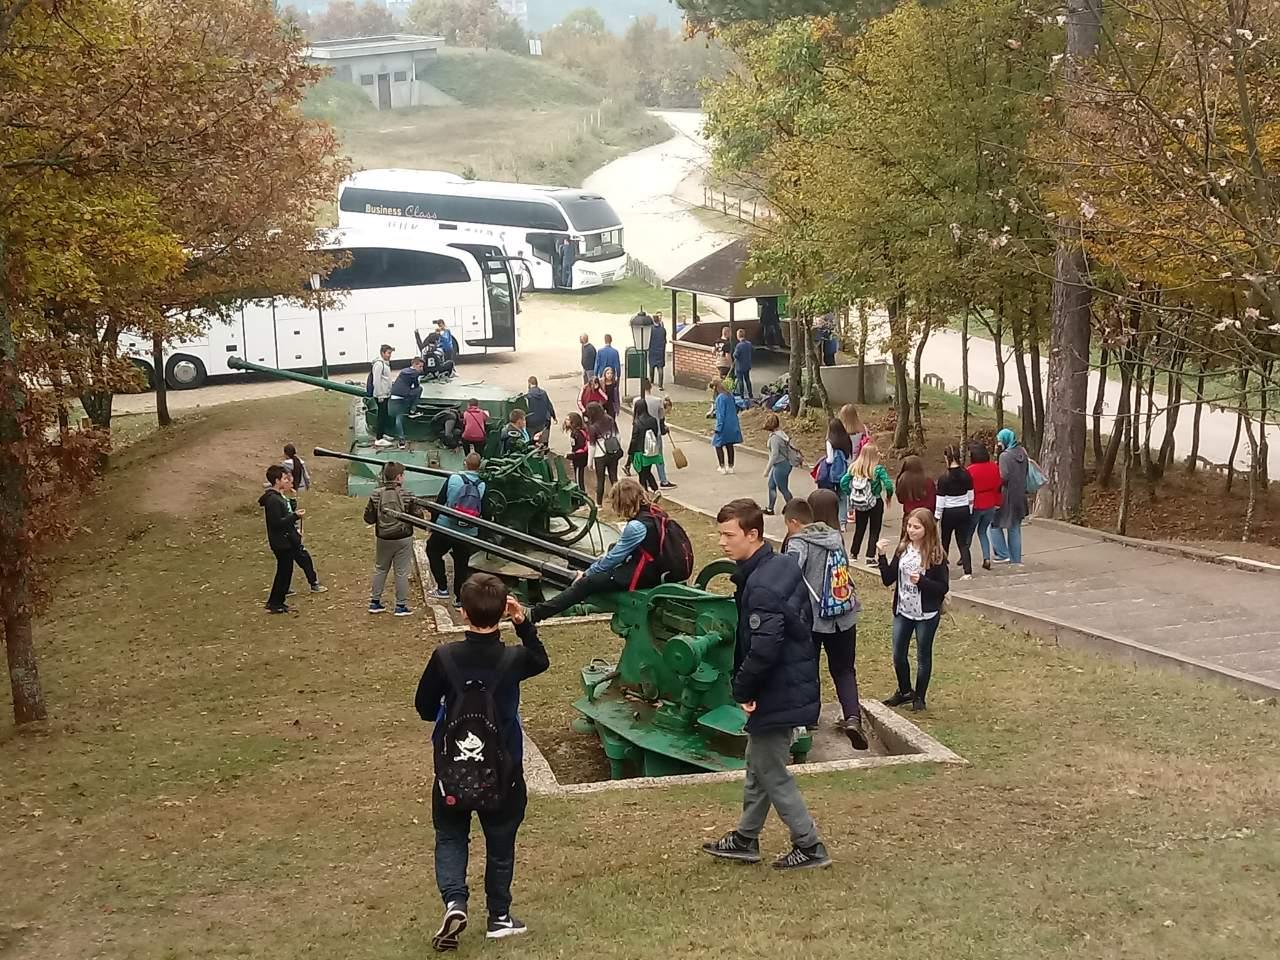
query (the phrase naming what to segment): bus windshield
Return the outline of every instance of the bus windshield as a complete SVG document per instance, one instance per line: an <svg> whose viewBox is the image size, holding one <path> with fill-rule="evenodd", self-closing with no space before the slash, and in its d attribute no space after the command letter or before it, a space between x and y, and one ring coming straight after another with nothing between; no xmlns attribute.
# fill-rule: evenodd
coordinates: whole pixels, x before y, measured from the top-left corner
<svg viewBox="0 0 1280 960"><path fill-rule="evenodd" d="M574 229L585 234L618 228L622 225L619 216L602 196L574 191L560 191L552 195L565 211Z"/></svg>

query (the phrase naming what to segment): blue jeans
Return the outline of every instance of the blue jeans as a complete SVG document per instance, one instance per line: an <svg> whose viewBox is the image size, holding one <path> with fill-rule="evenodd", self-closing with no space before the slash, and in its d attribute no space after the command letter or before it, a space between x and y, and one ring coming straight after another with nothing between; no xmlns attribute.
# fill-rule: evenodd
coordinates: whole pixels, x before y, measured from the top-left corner
<svg viewBox="0 0 1280 960"><path fill-rule="evenodd" d="M768 509L774 510L778 492L782 493L784 506L794 497L789 489L788 480L793 468L790 462L783 461L773 465L769 470L768 481Z"/></svg>
<svg viewBox="0 0 1280 960"><path fill-rule="evenodd" d="M507 808L497 813L477 813L485 839L486 849L485 887L488 913L492 918L509 914L511 902L511 886L514 872L516 834L525 814L527 803L527 791L521 772L512 788ZM469 891L466 880L469 856L469 839L472 813L468 811L458 811L443 805L439 789L433 785L432 819L435 830L435 869L438 888L445 904L455 901L469 901Z"/></svg>
<svg viewBox="0 0 1280 960"><path fill-rule="evenodd" d="M850 504L849 503L849 494L837 491L838 495L838 517L840 525L840 529L842 532L846 529Z"/></svg>
<svg viewBox="0 0 1280 960"><path fill-rule="evenodd" d="M998 508L992 507L974 512L974 523L984 562L989 562L991 558L991 545L988 533L997 512Z"/></svg>
<svg viewBox="0 0 1280 960"><path fill-rule="evenodd" d="M940 613L926 620L913 620L896 613L892 625L892 655L899 693L913 691L916 699L924 701L931 676L933 642L941 617ZM912 686L908 653L909 643L914 632L917 645L917 682Z"/></svg>
<svg viewBox="0 0 1280 960"><path fill-rule="evenodd" d="M658 450L658 454L664 458L656 464L656 470L659 482L663 484L669 483L665 465L665 457L663 436L660 431L657 436Z"/></svg>
<svg viewBox="0 0 1280 960"><path fill-rule="evenodd" d="M741 397L753 398L753 391L750 376L750 370L746 371L738 371L736 375L737 383L737 392Z"/></svg>
<svg viewBox="0 0 1280 960"><path fill-rule="evenodd" d="M414 401L410 398L391 397L388 406L388 413L393 419L395 436L402 444L405 440L404 418L413 409Z"/></svg>
<svg viewBox="0 0 1280 960"><path fill-rule="evenodd" d="M1017 521L1014 525L1006 530L994 526L990 527L990 536L995 557L999 560L1006 560L1018 564L1022 563L1022 548L1021 521Z"/></svg>

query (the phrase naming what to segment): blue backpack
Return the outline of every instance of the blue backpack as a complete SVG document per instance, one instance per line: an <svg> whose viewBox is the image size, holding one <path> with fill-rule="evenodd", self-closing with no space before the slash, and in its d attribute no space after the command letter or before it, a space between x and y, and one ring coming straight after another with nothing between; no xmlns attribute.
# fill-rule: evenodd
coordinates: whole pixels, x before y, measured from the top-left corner
<svg viewBox="0 0 1280 960"><path fill-rule="evenodd" d="M837 490L841 480L848 470L848 457L841 450L837 449L832 452L831 458L823 460L819 466L816 481L818 487L823 489Z"/></svg>
<svg viewBox="0 0 1280 960"><path fill-rule="evenodd" d="M452 507L458 512L477 517L482 516L482 498L477 481L465 475L460 475L462 485L456 502Z"/></svg>
<svg viewBox="0 0 1280 960"><path fill-rule="evenodd" d="M818 607L818 618L830 620L858 610L859 606L857 599L847 553L842 547L827 552L821 595L805 580L806 586Z"/></svg>
<svg viewBox="0 0 1280 960"><path fill-rule="evenodd" d="M374 382L372 368L371 368L366 380L365 391L366 397L374 397Z"/></svg>

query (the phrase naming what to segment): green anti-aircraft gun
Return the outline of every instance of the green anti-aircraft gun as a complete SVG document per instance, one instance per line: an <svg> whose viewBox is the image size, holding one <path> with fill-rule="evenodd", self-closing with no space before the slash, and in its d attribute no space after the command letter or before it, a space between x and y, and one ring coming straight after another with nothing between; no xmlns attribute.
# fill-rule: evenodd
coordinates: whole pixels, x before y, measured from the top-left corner
<svg viewBox="0 0 1280 960"><path fill-rule="evenodd" d="M732 570L732 564L722 560L703 568L692 586L671 582L648 589L599 594L566 614L612 613L611 630L624 641L616 663L597 657L583 668L581 678L583 695L573 704L582 716L574 726L599 736L614 779L742 769L745 765L745 714L731 693L737 616L734 598L705 590L711 580ZM504 578L528 603L568 585L595 557L433 504L430 510L475 524L480 536L470 538L448 529L446 533L508 564ZM811 747L811 738L803 735L792 746L793 756L802 761ZM441 529L432 521L397 513L398 518L425 530ZM533 577L513 573L512 566L533 572Z"/></svg>
<svg viewBox="0 0 1280 960"><path fill-rule="evenodd" d="M353 397L348 414L348 452L315 449L315 456L340 458L348 462L348 495L365 498L376 488L384 463L394 460L406 466L405 491L420 497L436 496L450 475L463 469L464 456L458 441L460 411L473 398L490 414L480 477L486 482L485 515L509 526L562 544L572 544L589 536L606 546L614 540L596 524L596 506L573 482L563 457L532 450L501 455L499 433L513 409L525 409L524 396L485 383L452 381L424 381L422 395L406 422L407 450L373 446L377 407L362 387L252 363L233 357L227 362L230 367L303 383Z"/></svg>

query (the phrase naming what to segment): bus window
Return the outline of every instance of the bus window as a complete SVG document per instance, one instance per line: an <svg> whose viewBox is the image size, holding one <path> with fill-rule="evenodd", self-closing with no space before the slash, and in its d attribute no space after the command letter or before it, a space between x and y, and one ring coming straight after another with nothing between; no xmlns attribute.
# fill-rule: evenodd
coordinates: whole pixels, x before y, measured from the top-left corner
<svg viewBox="0 0 1280 960"><path fill-rule="evenodd" d="M322 285L327 289L354 290L469 282L471 278L466 266L461 260L435 253L402 249L357 247L349 250L352 259L348 265L334 270Z"/></svg>

